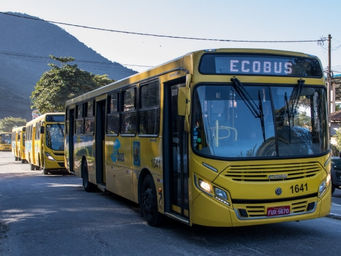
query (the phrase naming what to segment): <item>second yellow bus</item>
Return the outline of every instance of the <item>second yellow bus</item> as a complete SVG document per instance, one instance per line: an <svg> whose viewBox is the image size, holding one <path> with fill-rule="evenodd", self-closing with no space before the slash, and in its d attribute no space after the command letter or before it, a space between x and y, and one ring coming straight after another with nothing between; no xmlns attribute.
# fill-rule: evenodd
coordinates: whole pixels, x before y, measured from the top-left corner
<svg viewBox="0 0 341 256"><path fill-rule="evenodd" d="M46 113L32 120L26 124L25 157L31 166L31 170L38 169L36 170L42 169L44 174L48 174L50 172L61 171L65 171L64 162L64 113Z"/></svg>

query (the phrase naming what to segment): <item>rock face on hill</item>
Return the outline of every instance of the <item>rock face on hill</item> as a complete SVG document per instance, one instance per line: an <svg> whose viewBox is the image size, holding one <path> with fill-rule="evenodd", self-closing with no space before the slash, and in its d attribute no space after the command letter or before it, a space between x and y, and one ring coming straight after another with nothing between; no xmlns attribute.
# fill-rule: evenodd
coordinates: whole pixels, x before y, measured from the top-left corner
<svg viewBox="0 0 341 256"><path fill-rule="evenodd" d="M0 114L0 118L8 116L22 117L27 119L31 119L30 99L29 97L36 83L44 72L50 69L48 63L52 62L48 55L53 55L59 57L65 57L70 56L75 58L74 64L78 64L79 68L90 72L94 74L107 74L112 80L118 80L136 73L135 71L126 68L120 64L110 61L99 54L56 25L41 21L16 17L0 13ZM32 17L25 14L11 13L7 13L27 17Z"/></svg>

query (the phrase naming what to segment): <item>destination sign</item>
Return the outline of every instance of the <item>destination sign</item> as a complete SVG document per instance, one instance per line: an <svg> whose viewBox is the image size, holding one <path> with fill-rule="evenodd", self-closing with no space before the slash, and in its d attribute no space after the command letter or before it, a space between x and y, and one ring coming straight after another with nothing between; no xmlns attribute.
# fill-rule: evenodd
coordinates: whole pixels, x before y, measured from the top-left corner
<svg viewBox="0 0 341 256"><path fill-rule="evenodd" d="M278 76L288 76L311 77L322 77L322 71L318 60L313 58L297 57L270 55L263 55L255 54L249 55L243 54L239 55L225 54L205 54L202 58L200 63L199 70L201 74L214 74L237 75L255 75Z"/></svg>

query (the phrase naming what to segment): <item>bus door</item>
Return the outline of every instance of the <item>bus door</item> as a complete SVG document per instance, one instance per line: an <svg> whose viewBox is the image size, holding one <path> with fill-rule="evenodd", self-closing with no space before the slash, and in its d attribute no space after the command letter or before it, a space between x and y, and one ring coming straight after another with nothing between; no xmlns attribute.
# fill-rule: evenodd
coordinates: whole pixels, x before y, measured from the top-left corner
<svg viewBox="0 0 341 256"><path fill-rule="evenodd" d="M107 101L104 100L96 102L96 117L95 144L95 148L96 170L96 183L99 184L105 184L104 158L105 157L104 152L105 127L105 110L106 102Z"/></svg>
<svg viewBox="0 0 341 256"><path fill-rule="evenodd" d="M178 88L186 85L178 81L178 83L169 85L165 87L165 101L164 124L164 138L165 138L163 147L164 167L165 193L165 208L166 212L187 222L189 217L188 188L188 149L187 140L188 136L184 129L184 117L178 115L177 105L178 93Z"/></svg>
<svg viewBox="0 0 341 256"><path fill-rule="evenodd" d="M74 130L75 124L74 126L75 118L75 111L74 109L70 109L69 112L68 133L68 142L69 140L68 146L69 156L68 163L69 169L72 173L74 170L73 171L74 166L74 136L75 132Z"/></svg>

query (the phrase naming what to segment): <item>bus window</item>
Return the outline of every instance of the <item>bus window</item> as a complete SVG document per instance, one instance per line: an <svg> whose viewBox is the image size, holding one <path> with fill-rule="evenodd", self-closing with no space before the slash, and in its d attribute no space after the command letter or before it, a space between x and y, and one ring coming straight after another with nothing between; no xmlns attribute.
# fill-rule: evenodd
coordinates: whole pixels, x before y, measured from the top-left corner
<svg viewBox="0 0 341 256"><path fill-rule="evenodd" d="M160 99L159 89L159 85L158 80L149 84L142 85L140 88L140 99L139 122L139 134L144 135L158 135L159 131L160 115L160 108L159 103Z"/></svg>
<svg viewBox="0 0 341 256"><path fill-rule="evenodd" d="M109 96L108 97L107 119L107 124L106 133L109 134L115 135L119 134L120 124L120 114L118 110L118 98L119 94L118 93L114 93Z"/></svg>
<svg viewBox="0 0 341 256"><path fill-rule="evenodd" d="M135 99L136 91L135 86L134 88L130 88L123 92L123 110L122 114L121 133L124 134L135 134L136 132L136 116Z"/></svg>
<svg viewBox="0 0 341 256"><path fill-rule="evenodd" d="M93 101L90 101L84 104L84 108L85 114L84 113L85 119L85 128L84 126L85 133L93 133L94 131L94 106Z"/></svg>
<svg viewBox="0 0 341 256"><path fill-rule="evenodd" d="M77 111L76 114L76 118L75 125L76 123L76 128L75 130L76 134L80 134L84 133L84 129L83 125L84 127L83 113L82 109L83 109L82 105L77 105L76 107Z"/></svg>

